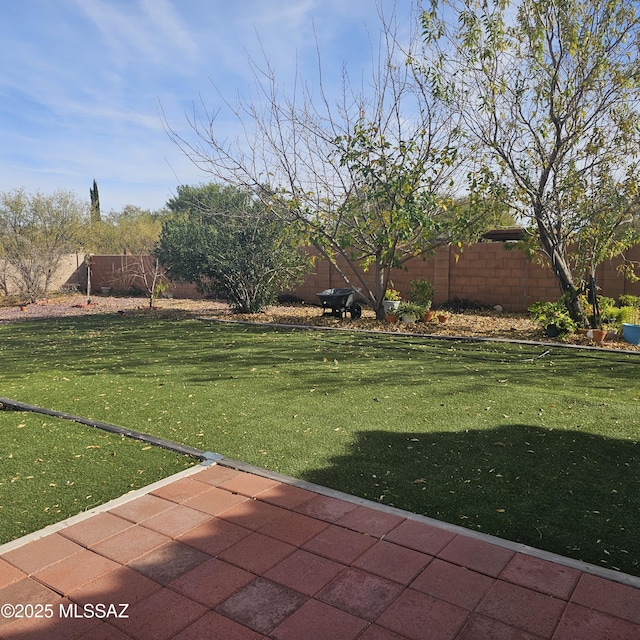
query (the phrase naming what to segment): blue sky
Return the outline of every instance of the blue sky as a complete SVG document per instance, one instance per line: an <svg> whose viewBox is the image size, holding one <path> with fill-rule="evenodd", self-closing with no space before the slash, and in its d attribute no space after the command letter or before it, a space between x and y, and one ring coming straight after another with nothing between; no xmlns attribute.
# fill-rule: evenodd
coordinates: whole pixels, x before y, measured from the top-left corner
<svg viewBox="0 0 640 640"><path fill-rule="evenodd" d="M338 86L343 62L354 75L371 63L370 36L379 29L378 6L389 12L396 2L387 0L138 0L0 0L0 192L22 187L31 192L50 193L57 189L69 190L86 200L94 177L98 182L102 211L121 210L126 203L149 209L161 209L179 184L196 184L210 179L195 168L168 137L159 114L160 104L171 127L179 133L188 134L186 114L201 98L213 111L222 104L217 91L233 101L238 91L247 96L254 84L248 57L261 58L261 47L283 82L292 78L297 65L298 75L304 79L316 77L316 36L322 56L325 83ZM411 0L397 0L398 14L409 21Z"/></svg>

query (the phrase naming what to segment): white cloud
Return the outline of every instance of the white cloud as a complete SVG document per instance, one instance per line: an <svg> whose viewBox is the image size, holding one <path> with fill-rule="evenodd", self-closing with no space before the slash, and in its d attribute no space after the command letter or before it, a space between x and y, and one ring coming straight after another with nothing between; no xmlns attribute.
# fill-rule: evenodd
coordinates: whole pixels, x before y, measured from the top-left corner
<svg viewBox="0 0 640 640"><path fill-rule="evenodd" d="M196 54L194 43L183 20L168 0L139 0L134 3L117 3L106 0L94 0L90 2L83 0L75 0L77 6L92 22L101 35L104 42L116 64L121 67L143 57L146 64L171 63L184 58L191 60Z"/></svg>

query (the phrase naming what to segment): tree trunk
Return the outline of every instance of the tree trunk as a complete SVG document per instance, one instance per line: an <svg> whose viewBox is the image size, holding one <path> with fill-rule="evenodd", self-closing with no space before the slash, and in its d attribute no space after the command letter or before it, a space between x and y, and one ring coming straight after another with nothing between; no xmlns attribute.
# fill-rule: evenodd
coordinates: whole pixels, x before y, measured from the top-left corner
<svg viewBox="0 0 640 640"><path fill-rule="evenodd" d="M379 262L376 262L376 290L374 310L376 315L376 320L385 320L385 314L383 303L387 280L385 276L385 270L380 266Z"/></svg>
<svg viewBox="0 0 640 640"><path fill-rule="evenodd" d="M541 244L545 253L548 257L551 269L555 276L562 294L567 309L572 319L580 326L585 326L588 321L579 299L580 291L575 285L573 275L567 260L566 253L563 248L540 222L538 226Z"/></svg>

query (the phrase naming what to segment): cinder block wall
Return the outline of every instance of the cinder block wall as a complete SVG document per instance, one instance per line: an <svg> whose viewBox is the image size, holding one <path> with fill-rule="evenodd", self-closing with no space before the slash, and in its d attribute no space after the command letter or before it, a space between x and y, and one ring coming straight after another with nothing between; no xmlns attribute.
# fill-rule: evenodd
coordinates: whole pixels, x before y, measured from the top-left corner
<svg viewBox="0 0 640 640"><path fill-rule="evenodd" d="M497 242L486 242L472 245L462 251L453 247L444 247L427 259L415 258L406 263L406 269L393 270L391 283L406 299L410 280L427 279L435 286L435 304L440 304L455 297L477 301L493 306L499 304L507 311L525 311L533 302L556 300L561 294L553 274L548 267L530 259L522 250L509 248L508 244ZM144 288L140 278L134 275L137 256L92 256L92 290L97 291L102 287L111 287L114 293L126 293L133 287ZM346 286L345 281L337 269L324 260L313 250L317 258L313 269L303 283L288 293L311 303L318 303L317 293L326 289ZM624 293L640 295L640 282L632 283L617 271L622 259L605 262L598 270L597 281L602 294L614 298ZM168 291L175 297L202 298L193 285L171 283ZM627 259L640 261L640 244L627 253ZM366 284L373 288L373 274L366 274ZM353 276L347 266L343 265L345 272ZM353 286L361 286L354 277ZM83 283L86 289L86 268ZM147 265L151 268L151 257Z"/></svg>
<svg viewBox="0 0 640 640"><path fill-rule="evenodd" d="M144 283L140 275L139 256L125 255L106 256L102 255L92 255L91 260L91 290L99 292L102 287L111 287L112 292L121 294L129 292L133 289L144 290ZM183 298L198 299L203 297L193 284L170 282L167 292L177 298ZM145 256L145 268L150 272L153 268L153 260L151 256ZM86 291L86 270L85 268L84 287Z"/></svg>
<svg viewBox="0 0 640 640"><path fill-rule="evenodd" d="M444 247L427 259L415 258L406 263L406 270L393 270L391 279L394 287L406 298L410 280L427 279L435 286L434 304L440 304L455 297L466 298L493 306L499 304L507 311L524 311L535 301L550 301L558 299L561 293L555 278L548 267L527 257L523 251L501 242L484 242L465 247L463 251L453 247ZM318 303L317 293L325 289L345 286L345 282L336 269L323 260L318 260L313 271L301 285L291 292L307 302ZM618 268L622 261L618 259L604 263L597 271L597 282L602 294L614 298L624 293L640 295L640 283L633 283L619 273ZM640 244L627 253L627 260L640 261Z"/></svg>

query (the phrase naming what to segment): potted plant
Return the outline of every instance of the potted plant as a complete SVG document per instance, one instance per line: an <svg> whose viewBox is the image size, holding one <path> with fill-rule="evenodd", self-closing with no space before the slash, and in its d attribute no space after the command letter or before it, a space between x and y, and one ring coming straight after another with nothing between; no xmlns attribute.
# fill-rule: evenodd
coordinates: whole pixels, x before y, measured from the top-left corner
<svg viewBox="0 0 640 640"><path fill-rule="evenodd" d="M432 320L435 314L435 313L431 308L434 295L434 286L427 280L422 279L420 280L412 280L409 284L409 293L408 293L410 302L420 305L422 309L422 318L424 322L428 322Z"/></svg>
<svg viewBox="0 0 640 640"><path fill-rule="evenodd" d="M403 323L414 323L423 316L424 311L422 306L412 302L401 302L398 307L397 312Z"/></svg>
<svg viewBox="0 0 640 640"><path fill-rule="evenodd" d="M423 322L431 322L433 319L435 315L435 311L431 308L431 303L422 307L423 311Z"/></svg>
<svg viewBox="0 0 640 640"><path fill-rule="evenodd" d="M449 321L450 317L450 314L445 312L440 312L437 314L438 322L444 324L445 324Z"/></svg>
<svg viewBox="0 0 640 640"><path fill-rule="evenodd" d="M390 288L386 290L384 298L383 303L385 314L388 314L392 311L397 310L400 304L401 298L400 293L394 289Z"/></svg>
<svg viewBox="0 0 640 640"><path fill-rule="evenodd" d="M423 279L421 280L410 281L408 295L410 301L430 309L434 295L434 286L428 281Z"/></svg>

